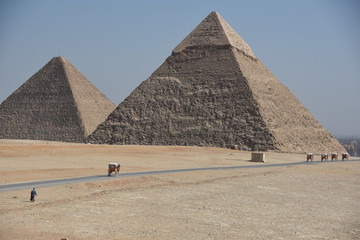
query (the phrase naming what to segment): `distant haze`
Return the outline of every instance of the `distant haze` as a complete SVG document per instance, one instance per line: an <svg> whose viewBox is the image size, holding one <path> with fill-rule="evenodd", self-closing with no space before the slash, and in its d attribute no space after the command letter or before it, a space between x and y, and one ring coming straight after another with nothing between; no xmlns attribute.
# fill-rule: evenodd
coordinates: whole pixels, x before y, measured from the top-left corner
<svg viewBox="0 0 360 240"><path fill-rule="evenodd" d="M360 38L360 2L353 0L337 1L333 0L305 1L203 1L138 1L49 1L1 0L0 5L0 102L2 102L52 58L56 56L63 56L112 101L117 105L122 101L143 81L162 64L176 46L212 11L218 11L226 20L250 46L255 54L283 84L287 86L320 123L336 137L351 136L360 136L360 48L358 43Z"/></svg>

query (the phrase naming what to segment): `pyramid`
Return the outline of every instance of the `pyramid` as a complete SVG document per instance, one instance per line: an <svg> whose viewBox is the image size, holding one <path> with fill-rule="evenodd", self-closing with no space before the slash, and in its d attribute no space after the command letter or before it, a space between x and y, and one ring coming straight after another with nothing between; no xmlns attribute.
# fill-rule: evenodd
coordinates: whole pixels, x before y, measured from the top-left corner
<svg viewBox="0 0 360 240"><path fill-rule="evenodd" d="M5 139L26 139L77 142L83 142L88 135L95 130L98 125L105 120L108 115L117 107L111 102L89 81L71 64L65 58L59 57L54 57L42 68L7 98L0 106L0 138Z"/></svg>
<svg viewBox="0 0 360 240"><path fill-rule="evenodd" d="M131 93L89 137L88 141L94 143L121 144L168 145L183 145L224 147L231 144L237 144L245 148L250 148L254 150L290 152L319 152L340 151L344 150L337 140L325 129L318 122L290 91L276 79L272 73L267 69L255 55L249 46L217 12L212 12L173 50L171 55L148 79L143 82Z"/></svg>

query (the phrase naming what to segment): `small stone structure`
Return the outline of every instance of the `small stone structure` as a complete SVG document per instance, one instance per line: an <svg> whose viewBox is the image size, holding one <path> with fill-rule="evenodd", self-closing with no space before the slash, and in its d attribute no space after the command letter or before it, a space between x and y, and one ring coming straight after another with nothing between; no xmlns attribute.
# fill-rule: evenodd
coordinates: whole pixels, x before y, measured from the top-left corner
<svg viewBox="0 0 360 240"><path fill-rule="evenodd" d="M256 152L252 152L254 153L251 153L251 161L254 162L266 162L265 157L265 153Z"/></svg>

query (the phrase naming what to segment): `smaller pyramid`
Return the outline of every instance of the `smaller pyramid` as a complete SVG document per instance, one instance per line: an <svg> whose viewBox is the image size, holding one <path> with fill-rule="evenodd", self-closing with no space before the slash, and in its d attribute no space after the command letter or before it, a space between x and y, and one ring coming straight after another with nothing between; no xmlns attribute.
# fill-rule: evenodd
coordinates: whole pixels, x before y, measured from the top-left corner
<svg viewBox="0 0 360 240"><path fill-rule="evenodd" d="M44 140L72 142L82 142L100 123L104 121L107 117L116 107L111 101L88 80L70 63L64 57L54 57L43 67L6 99L0 106L0 139L21 139Z"/></svg>

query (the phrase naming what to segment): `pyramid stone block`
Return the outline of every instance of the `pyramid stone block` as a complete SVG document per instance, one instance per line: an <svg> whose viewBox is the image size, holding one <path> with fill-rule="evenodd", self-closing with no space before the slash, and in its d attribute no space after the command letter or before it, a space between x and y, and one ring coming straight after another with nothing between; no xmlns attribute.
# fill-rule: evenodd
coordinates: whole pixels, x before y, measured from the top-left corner
<svg viewBox="0 0 360 240"><path fill-rule="evenodd" d="M78 142L83 142L88 135L95 130L98 125L105 120L108 115L117 107L111 102L89 81L72 65L65 58L59 57L55 57L49 61L46 65L35 74L12 94L0 105L0 138L5 139L27 139Z"/></svg>
<svg viewBox="0 0 360 240"><path fill-rule="evenodd" d="M143 82L131 93L89 137L88 141L94 143L122 144L169 145L187 145L224 147L231 144L235 144L256 150L263 151L269 150L287 152L315 152L343 151L343 147L318 122L290 91L276 79L273 75L257 58L249 46L218 13L212 12L173 50L171 55L148 79Z"/></svg>

